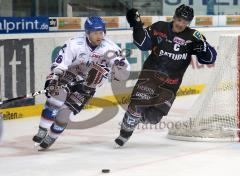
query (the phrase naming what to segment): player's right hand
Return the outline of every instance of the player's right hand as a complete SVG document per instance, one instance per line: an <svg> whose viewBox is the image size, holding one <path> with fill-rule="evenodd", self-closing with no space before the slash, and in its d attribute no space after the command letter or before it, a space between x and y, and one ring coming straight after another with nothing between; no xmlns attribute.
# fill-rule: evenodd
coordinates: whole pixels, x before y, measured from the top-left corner
<svg viewBox="0 0 240 176"><path fill-rule="evenodd" d="M51 73L48 77L47 75L47 79L44 86L44 90L46 90L46 93L45 94L47 98L49 98L54 95L55 95L56 91L58 87L58 76L52 73L52 75Z"/></svg>
<svg viewBox="0 0 240 176"><path fill-rule="evenodd" d="M140 15L137 9L131 8L133 9L128 10L126 16L127 20L130 25L130 27L142 27L143 25L142 21L141 20Z"/></svg>

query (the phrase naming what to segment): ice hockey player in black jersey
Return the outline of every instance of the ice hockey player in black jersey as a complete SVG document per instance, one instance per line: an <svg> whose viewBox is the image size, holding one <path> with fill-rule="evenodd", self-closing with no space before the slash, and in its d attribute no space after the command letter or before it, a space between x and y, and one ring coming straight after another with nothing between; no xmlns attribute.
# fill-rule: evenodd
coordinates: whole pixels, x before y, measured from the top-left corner
<svg viewBox="0 0 240 176"><path fill-rule="evenodd" d="M183 4L176 9L172 22L159 21L146 28L143 28L143 24L139 13L137 9L130 9L127 13L126 17L128 22L133 29L133 35L134 43L140 50L144 51L151 50L151 53L145 62L136 84L133 90L130 103L121 124L120 135L114 140L118 146L123 146L128 140L136 127L140 122L146 124L155 124L159 123L163 116L167 115L175 98L185 72L191 61L191 55L196 55L199 63L204 64L212 64L215 62L217 54L215 49L207 42L205 37L198 31L189 27L189 25L194 17L194 10L190 7Z"/></svg>

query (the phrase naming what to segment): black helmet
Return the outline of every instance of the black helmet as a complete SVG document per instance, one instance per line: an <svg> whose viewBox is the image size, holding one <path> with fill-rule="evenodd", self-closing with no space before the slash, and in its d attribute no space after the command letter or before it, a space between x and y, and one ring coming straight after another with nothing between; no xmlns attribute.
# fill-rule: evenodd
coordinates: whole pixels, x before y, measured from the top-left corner
<svg viewBox="0 0 240 176"><path fill-rule="evenodd" d="M177 8L175 12L174 17L177 17L182 18L188 21L192 21L192 20L194 16L194 12L193 8L190 7L185 5L186 4L183 4L181 5Z"/></svg>

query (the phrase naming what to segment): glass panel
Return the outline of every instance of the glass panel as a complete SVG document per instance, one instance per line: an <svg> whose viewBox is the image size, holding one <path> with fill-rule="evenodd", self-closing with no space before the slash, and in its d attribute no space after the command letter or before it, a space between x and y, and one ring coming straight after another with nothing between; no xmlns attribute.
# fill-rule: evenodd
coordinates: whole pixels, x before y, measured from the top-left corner
<svg viewBox="0 0 240 176"><path fill-rule="evenodd" d="M131 7L130 3L128 3L132 1L118 0L98 0L100 1L92 0L87 1L83 0L69 0L68 3L72 8L73 14L73 16L79 16L83 17L92 15L107 16L122 16L126 14L127 8L128 6Z"/></svg>
<svg viewBox="0 0 240 176"><path fill-rule="evenodd" d="M240 0L201 0L197 1L191 0L129 0L66 0L0 0L0 16L17 16L21 17L28 16L48 16L57 17L66 16L81 17L85 17L93 15L106 16L125 16L128 9L133 7L139 9L140 13L145 16L173 16L175 10L179 5L183 4L189 5L195 9L195 15L240 15Z"/></svg>

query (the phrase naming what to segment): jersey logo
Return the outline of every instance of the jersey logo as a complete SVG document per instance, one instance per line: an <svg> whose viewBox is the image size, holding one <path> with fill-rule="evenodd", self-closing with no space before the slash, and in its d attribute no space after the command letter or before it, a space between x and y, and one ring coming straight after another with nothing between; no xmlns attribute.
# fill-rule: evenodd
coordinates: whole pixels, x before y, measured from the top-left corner
<svg viewBox="0 0 240 176"><path fill-rule="evenodd" d="M193 34L193 35L196 39L204 41L203 35L198 31L195 31Z"/></svg>
<svg viewBox="0 0 240 176"><path fill-rule="evenodd" d="M174 37L173 42L180 45L185 45L186 41L185 43L185 40L179 37Z"/></svg>
<svg viewBox="0 0 240 176"><path fill-rule="evenodd" d="M160 49L159 56L166 56L172 59L173 60L186 60L188 57L187 58L188 54L188 53L179 54L171 53L161 50ZM177 44L176 44L174 45L179 45Z"/></svg>
<svg viewBox="0 0 240 176"><path fill-rule="evenodd" d="M94 59L100 59L102 57L97 53L92 53L91 57Z"/></svg>

